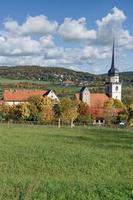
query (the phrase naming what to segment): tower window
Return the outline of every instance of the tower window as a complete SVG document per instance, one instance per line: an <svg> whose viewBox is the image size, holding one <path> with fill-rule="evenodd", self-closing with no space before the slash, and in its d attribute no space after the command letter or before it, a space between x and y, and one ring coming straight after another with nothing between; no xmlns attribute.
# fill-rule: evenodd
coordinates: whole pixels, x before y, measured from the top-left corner
<svg viewBox="0 0 133 200"><path fill-rule="evenodd" d="M116 86L116 91L118 91L118 86Z"/></svg>

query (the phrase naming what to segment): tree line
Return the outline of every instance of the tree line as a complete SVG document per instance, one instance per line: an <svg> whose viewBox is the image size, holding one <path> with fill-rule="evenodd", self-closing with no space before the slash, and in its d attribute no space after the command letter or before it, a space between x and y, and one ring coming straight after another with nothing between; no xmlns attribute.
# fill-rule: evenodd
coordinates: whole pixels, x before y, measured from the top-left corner
<svg viewBox="0 0 133 200"><path fill-rule="evenodd" d="M91 124L92 124L94 120L104 118L102 119L106 119L106 123L108 126L116 124L118 124L123 121L123 122L129 126L133 126L133 104L130 104L128 107L118 100L116 100L110 99L109 101L105 102L104 107L103 109L98 108L94 109L90 108L87 104L82 102L78 103L74 100L73 100L68 97L63 97L58 104L56 104L48 97L37 96L33 96L28 99L28 102L22 103L21 103L17 105L10 106L5 104L0 106L0 121L3 122L32 122L38 124L51 124L56 122L57 123L59 127L63 124L70 124L71 127L73 127L75 123L84 124L84 125Z"/></svg>

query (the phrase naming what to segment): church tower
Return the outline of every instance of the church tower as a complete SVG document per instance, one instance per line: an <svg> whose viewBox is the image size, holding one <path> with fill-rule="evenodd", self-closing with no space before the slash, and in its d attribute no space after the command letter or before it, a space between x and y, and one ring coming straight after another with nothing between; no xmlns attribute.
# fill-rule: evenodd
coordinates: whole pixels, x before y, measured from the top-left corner
<svg viewBox="0 0 133 200"><path fill-rule="evenodd" d="M105 86L106 93L110 98L117 99L121 101L122 85L119 80L119 73L118 69L115 68L114 58L115 60L114 51L114 44L113 42L112 57L111 67L110 70L108 72L108 79L109 79L107 83L106 84L106 88Z"/></svg>

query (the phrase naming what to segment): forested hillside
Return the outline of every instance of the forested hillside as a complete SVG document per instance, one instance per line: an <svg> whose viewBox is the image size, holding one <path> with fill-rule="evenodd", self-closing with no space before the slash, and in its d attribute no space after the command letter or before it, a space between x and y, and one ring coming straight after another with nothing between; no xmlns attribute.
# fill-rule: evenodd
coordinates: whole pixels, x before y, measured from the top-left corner
<svg viewBox="0 0 133 200"><path fill-rule="evenodd" d="M20 66L10 67L6 67L2 66L4 67L0 67L0 77L5 78L23 80L23 79L28 80L35 80L54 81L60 81L67 80L78 81L99 82L103 82L106 80L107 76L108 75L102 74L104 75L96 75L85 72L79 72L72 70L64 68L54 67L49 67L31 66ZM121 74L120 72L120 77L124 84L129 85L127 84L133 85L133 72L122 72Z"/></svg>

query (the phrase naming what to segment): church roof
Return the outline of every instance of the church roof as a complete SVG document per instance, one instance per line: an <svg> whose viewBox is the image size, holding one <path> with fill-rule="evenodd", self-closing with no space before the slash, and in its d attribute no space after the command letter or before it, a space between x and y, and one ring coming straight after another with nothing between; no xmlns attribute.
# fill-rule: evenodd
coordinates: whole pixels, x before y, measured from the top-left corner
<svg viewBox="0 0 133 200"><path fill-rule="evenodd" d="M91 94L90 95L90 106L94 108L103 108L105 103L105 102L109 100L109 98L106 94L102 93L93 93Z"/></svg>

